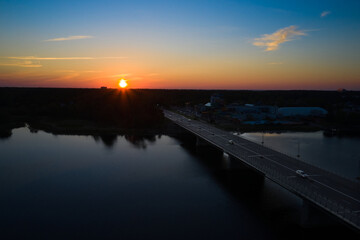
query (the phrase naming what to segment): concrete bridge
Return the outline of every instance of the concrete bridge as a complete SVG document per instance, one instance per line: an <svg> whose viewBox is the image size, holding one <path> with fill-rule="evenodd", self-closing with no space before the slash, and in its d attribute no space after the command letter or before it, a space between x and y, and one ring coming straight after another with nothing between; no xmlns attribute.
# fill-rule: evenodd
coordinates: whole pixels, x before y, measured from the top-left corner
<svg viewBox="0 0 360 240"><path fill-rule="evenodd" d="M356 182L344 178L274 150L219 129L209 124L188 118L184 116L170 111L164 110L165 117L197 136L199 142L206 142L216 147L264 176L270 180L280 185L303 199L305 208L305 212L309 212L307 206L314 206L334 216L344 223L360 231L360 184Z"/></svg>

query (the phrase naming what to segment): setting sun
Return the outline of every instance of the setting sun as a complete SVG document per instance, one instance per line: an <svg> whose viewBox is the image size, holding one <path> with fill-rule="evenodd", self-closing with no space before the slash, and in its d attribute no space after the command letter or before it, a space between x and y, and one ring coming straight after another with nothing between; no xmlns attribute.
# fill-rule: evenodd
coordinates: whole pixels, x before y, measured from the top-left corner
<svg viewBox="0 0 360 240"><path fill-rule="evenodd" d="M122 88L126 88L128 85L126 81L127 80L121 79L119 83L119 86Z"/></svg>

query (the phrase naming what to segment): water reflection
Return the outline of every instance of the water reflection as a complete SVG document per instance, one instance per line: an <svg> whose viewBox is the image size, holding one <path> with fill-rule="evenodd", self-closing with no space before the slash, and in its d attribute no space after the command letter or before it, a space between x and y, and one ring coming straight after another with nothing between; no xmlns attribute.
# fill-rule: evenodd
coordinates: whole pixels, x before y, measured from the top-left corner
<svg viewBox="0 0 360 240"><path fill-rule="evenodd" d="M91 137L96 141L94 142L99 142L103 143L106 148L111 149L114 147L118 139L118 136L124 137L127 142L131 143L132 146L138 149L146 149L149 144L151 144L155 143L157 139L161 139L161 135L159 133L158 135L154 134L144 134L138 133L140 134L124 134L126 135L121 134L117 135L118 134L109 134L95 135L91 135ZM12 135L12 131L7 129L3 130L0 130L0 139L7 139L11 137ZM39 129L35 128L28 124L25 124L25 127L32 133L38 133ZM51 133L52 135L56 136L59 135L55 133Z"/></svg>
<svg viewBox="0 0 360 240"><path fill-rule="evenodd" d="M28 130L29 129L31 133L38 133L39 130L30 126L28 126ZM52 135L57 135L55 134L54 134Z"/></svg>
<svg viewBox="0 0 360 240"><path fill-rule="evenodd" d="M187 139L183 137L180 138L176 137L180 142L183 149L194 157L204 168L208 170L217 182L221 184L222 188L238 200L243 201L247 201L250 203L255 204L260 201L259 196L262 194L264 181L264 177L246 166L236 159L216 148L211 146L207 146L195 147L194 141L192 140L190 135Z"/></svg>
<svg viewBox="0 0 360 240"><path fill-rule="evenodd" d="M94 135L92 136L95 141L97 142L101 141L104 145L106 147L110 149L113 147L117 140L117 135L113 135L107 134L109 135Z"/></svg>
<svg viewBox="0 0 360 240"><path fill-rule="evenodd" d="M139 135L135 134L135 135L126 134L124 135L119 135L122 137L128 142L135 148L140 149L146 149L149 144L152 144L156 142L157 138L160 139L162 135ZM93 139L97 142L102 142L106 147L110 149L113 148L118 139L118 135L106 134L108 135L92 135Z"/></svg>
<svg viewBox="0 0 360 240"><path fill-rule="evenodd" d="M124 138L136 148L141 149L146 149L148 144L151 143L155 143L156 139L156 135L125 135ZM159 139L161 136L162 135L159 135Z"/></svg>

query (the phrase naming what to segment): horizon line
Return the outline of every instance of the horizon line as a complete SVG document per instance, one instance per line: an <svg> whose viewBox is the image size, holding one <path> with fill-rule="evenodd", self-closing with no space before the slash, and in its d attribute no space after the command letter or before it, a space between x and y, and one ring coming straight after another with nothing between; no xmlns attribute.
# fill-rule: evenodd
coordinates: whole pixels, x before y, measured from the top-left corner
<svg viewBox="0 0 360 240"><path fill-rule="evenodd" d="M37 87L33 86L34 87L24 86L0 86L0 88L23 88L44 89L89 89L110 90L172 90L193 91L340 91L338 90L353 91L358 92L360 89L358 90L347 89L343 88L333 89L219 89L212 89L192 88L193 89L187 88L128 88L124 89L116 88L111 88L104 86L107 89L101 89L102 86L96 88L86 87L40 87L42 86Z"/></svg>

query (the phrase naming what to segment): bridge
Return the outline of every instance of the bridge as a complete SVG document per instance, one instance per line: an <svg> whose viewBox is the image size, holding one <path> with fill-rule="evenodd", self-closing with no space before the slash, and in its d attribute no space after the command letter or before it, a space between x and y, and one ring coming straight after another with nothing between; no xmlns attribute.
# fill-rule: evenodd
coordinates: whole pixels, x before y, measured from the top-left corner
<svg viewBox="0 0 360 240"><path fill-rule="evenodd" d="M233 158L238 160L249 167L303 199L305 204L309 204L327 212L348 225L360 231L360 184L324 170L264 146L253 142L225 131L203 122L188 118L175 112L164 110L164 116L176 124L197 136L198 139L204 141L218 148ZM302 175L298 170L302 171L307 175Z"/></svg>

